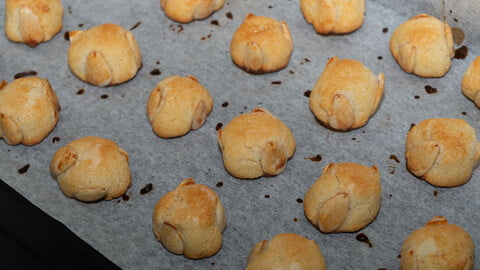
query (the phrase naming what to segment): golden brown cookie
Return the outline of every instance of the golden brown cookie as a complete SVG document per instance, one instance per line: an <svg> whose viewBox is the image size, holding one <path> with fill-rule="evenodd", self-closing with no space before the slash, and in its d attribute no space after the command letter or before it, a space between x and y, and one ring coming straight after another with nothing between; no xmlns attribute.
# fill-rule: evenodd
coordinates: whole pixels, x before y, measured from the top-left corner
<svg viewBox="0 0 480 270"><path fill-rule="evenodd" d="M10 145L22 144L27 145L34 145L40 143L55 127L59 119L59 113L60 109L57 97L48 80L37 77L26 77L15 80L9 84L4 81L0 81L0 138L3 138Z"/></svg>
<svg viewBox="0 0 480 270"><path fill-rule="evenodd" d="M257 243L251 251L248 258L246 270L270 270L285 269L308 270L326 270L326 265L325 260L317 243L313 240L309 240L297 234L291 233L281 233L273 237L270 241L264 240Z"/></svg>
<svg viewBox="0 0 480 270"><path fill-rule="evenodd" d="M218 130L218 141L221 149L226 170L235 177L251 179L263 176L273 176L282 173L286 167L287 161L294 153L296 146L294 137L288 126L265 109L261 108L254 108L251 113L241 114L233 119L222 129Z"/></svg>
<svg viewBox="0 0 480 270"><path fill-rule="evenodd" d="M111 140L93 136L88 136L72 141L65 146L59 149L55 154L50 164L50 170L52 174L57 180L61 189L66 196L75 198L82 201L95 201L103 199L109 200L123 195L131 184L131 179L127 152Z"/></svg>
<svg viewBox="0 0 480 270"><path fill-rule="evenodd" d="M379 211L381 203L381 192L380 173L376 166L369 167L355 163L333 163L325 167L322 174L317 180L308 190L304 199L304 208L305 214L309 221L323 232L327 233L336 232L352 232L357 231L365 227L374 220Z"/></svg>
<svg viewBox="0 0 480 270"><path fill-rule="evenodd" d="M421 121L409 131L406 140L406 153L407 167L414 175L425 180L432 185L443 187L450 187L462 185L470 179L473 170L477 165L480 159L480 143L477 141L475 129L464 120L459 119L435 118Z"/></svg>
<svg viewBox="0 0 480 270"><path fill-rule="evenodd" d="M268 17L256 16L250 13L246 17L244 21L235 32L230 43L230 53L233 61L236 65L250 73L262 73L273 72L282 69L287 66L293 49L293 42L287 25L285 21L280 22L274 19Z"/></svg>
<svg viewBox="0 0 480 270"><path fill-rule="evenodd" d="M114 24L102 24L85 31L73 31L69 32L69 38L71 43L68 52L68 63L71 70L78 78L91 84L97 86L104 86L120 84L129 80L134 77L141 66L141 54L137 43L132 33L118 25Z"/></svg>
<svg viewBox="0 0 480 270"><path fill-rule="evenodd" d="M184 135L191 130L200 128L204 123L207 117L213 109L213 100L208 90L201 85L195 77L189 75L185 77L175 76L168 77L162 80L152 91L148 100L147 109L147 116L154 132L159 136L163 138L170 138Z"/></svg>
<svg viewBox="0 0 480 270"><path fill-rule="evenodd" d="M474 258L475 248L474 243L469 233L459 226L454 224L449 224L446 218L442 216L436 216L429 221L425 226L413 232L404 242L401 249L400 270L407 270L413 269L420 270L428 270L432 269L439 270L470 270L474 269Z"/></svg>
<svg viewBox="0 0 480 270"><path fill-rule="evenodd" d="M326 35L327 34L345 34L356 30L362 26L364 19L365 5L364 0L344 0L340 1L330 0L300 0L300 7L306 21L311 24L318 33Z"/></svg>
<svg viewBox="0 0 480 270"><path fill-rule="evenodd" d="M220 250L222 243L222 233L226 226L226 218L222 204L218 196L213 190L206 186L201 184L196 184L192 177L184 180L178 185L176 189L165 194L157 203L154 209L152 220L154 234L160 242L164 245L166 249L175 254L183 254L186 258L197 259L204 258L212 256Z"/></svg>
<svg viewBox="0 0 480 270"><path fill-rule="evenodd" d="M63 8L60 0L5 0L5 31L6 35L11 41L25 43L28 45L33 47L42 42L46 42L55 36L62 28Z"/></svg>
<svg viewBox="0 0 480 270"><path fill-rule="evenodd" d="M461 86L463 94L475 103L480 108L480 95L477 94L480 92L480 57L477 57L469 66L465 72L462 79Z"/></svg>
<svg viewBox="0 0 480 270"><path fill-rule="evenodd" d="M220 9L224 4L224 0L160 0L161 7L164 11L167 16L171 19L181 23L186 23L190 22L194 20L200 20L205 18L209 16L214 12Z"/></svg>
<svg viewBox="0 0 480 270"><path fill-rule="evenodd" d="M443 22L427 14L421 14L411 18L399 26L395 30L390 39L390 50L393 56L402 69L406 72L415 74L422 77L440 77L447 73L451 65L451 59L454 55L453 38L452 32L447 22Z"/></svg>
<svg viewBox="0 0 480 270"><path fill-rule="evenodd" d="M370 117L374 114L378 107L383 95L384 83L384 74L380 73L377 77L365 66L360 62L355 60L345 59L341 60L336 57L332 57L327 63L323 72L317 81L311 92L309 100L310 108L314 115L323 125L336 130L346 131L361 127L367 123Z"/></svg>

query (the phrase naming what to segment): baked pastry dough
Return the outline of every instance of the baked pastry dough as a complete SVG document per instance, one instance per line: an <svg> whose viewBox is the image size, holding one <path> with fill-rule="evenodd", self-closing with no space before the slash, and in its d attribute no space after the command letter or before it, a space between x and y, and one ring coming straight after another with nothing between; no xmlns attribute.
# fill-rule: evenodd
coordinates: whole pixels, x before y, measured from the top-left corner
<svg viewBox="0 0 480 270"><path fill-rule="evenodd" d="M415 74L422 77L440 77L447 73L451 65L451 59L454 55L453 37L451 29L447 22L443 22L427 14L421 14L411 18L402 24L395 30L390 39L390 50L393 56L402 69L406 72Z"/></svg>
<svg viewBox="0 0 480 270"><path fill-rule="evenodd" d="M425 180L432 185L443 187L450 187L462 185L470 179L473 170L477 165L480 159L480 143L477 141L475 129L464 120L459 119L435 118L422 121L411 129L408 133L406 141L406 154L407 168L415 175Z"/></svg>
<svg viewBox="0 0 480 270"><path fill-rule="evenodd" d="M306 21L311 24L318 33L326 35L327 34L345 34L356 30L362 26L364 19L365 5L364 0L344 0L340 1L330 0L300 0L300 7Z"/></svg>
<svg viewBox="0 0 480 270"><path fill-rule="evenodd" d="M332 57L327 63L323 72L317 81L312 91L309 99L310 109L318 120L324 125L330 128L337 130L345 131L361 127L367 123L371 115L375 113L383 96L384 82L384 74L382 73L377 77L365 66L360 62L355 60L345 59L341 60L336 57Z"/></svg>
<svg viewBox="0 0 480 270"><path fill-rule="evenodd" d="M50 170L52 174L58 181L60 187L66 196L75 198L82 201L96 201L102 199L109 200L123 195L131 184L131 178L127 152L111 140L93 136L88 136L72 141L57 151L53 157L50 166Z"/></svg>
<svg viewBox="0 0 480 270"><path fill-rule="evenodd" d="M10 145L22 144L27 145L34 145L40 143L55 127L59 119L59 106L57 97L48 80L35 77L26 77L15 80L9 84L4 81L0 81L0 138L3 138Z"/></svg>
<svg viewBox="0 0 480 270"><path fill-rule="evenodd" d="M325 260L317 244L314 240L309 240L297 234L291 233L281 233L273 237L270 241L264 240L256 244L250 252L245 270L268 270L287 269L310 270L326 270L326 265Z"/></svg>
<svg viewBox="0 0 480 270"><path fill-rule="evenodd" d="M159 241L171 252L175 254L183 254L186 258L197 259L210 257L220 250L222 243L222 233L226 226L226 218L222 204L217 194L207 186L200 184L196 184L192 177L182 181L175 190L169 192L162 197L157 203L154 209L152 220L154 233Z"/></svg>
<svg viewBox="0 0 480 270"><path fill-rule="evenodd" d="M469 66L465 72L461 82L461 86L463 94L473 101L480 108L480 95L477 94L480 92L480 57L477 57Z"/></svg>
<svg viewBox="0 0 480 270"><path fill-rule="evenodd" d="M256 16L250 13L246 17L244 21L235 32L230 44L230 52L232 59L236 65L250 73L262 73L273 72L282 69L287 66L293 49L293 42L287 25L285 21L280 22L274 19L268 17Z"/></svg>
<svg viewBox="0 0 480 270"><path fill-rule="evenodd" d="M323 232L327 233L336 232L352 232L357 231L365 227L374 220L379 211L381 203L381 194L380 173L376 166L369 167L355 163L332 163L325 167L322 174L317 180L308 190L304 199L304 208L305 214L309 221Z"/></svg>
<svg viewBox="0 0 480 270"><path fill-rule="evenodd" d="M69 32L70 43L71 42L68 52L68 63L71 70L78 78L91 84L97 86L104 86L120 84L129 80L134 77L141 66L141 54L137 43L132 33L115 24L102 24L85 31L73 31Z"/></svg>
<svg viewBox="0 0 480 270"><path fill-rule="evenodd" d="M152 91L148 100L147 109L147 116L154 132L159 136L163 138L168 138L181 136L187 133L192 129L197 129L201 127L213 108L213 100L208 90L201 85L195 77L189 75L185 77L175 76L168 77L161 81Z"/></svg>
<svg viewBox="0 0 480 270"><path fill-rule="evenodd" d="M60 31L62 27L63 8L60 0L5 0L5 31L6 35L11 41L25 43L28 45L33 47L42 42L48 41Z"/></svg>
<svg viewBox="0 0 480 270"><path fill-rule="evenodd" d="M177 21L181 23L186 23L190 22L194 20L200 20L205 18L209 16L214 12L220 9L224 4L224 0L160 0L161 7L164 11L167 16L171 19Z"/></svg>
<svg viewBox="0 0 480 270"><path fill-rule="evenodd" d="M273 176L282 173L286 167L287 159L293 156L296 146L294 137L288 126L265 109L261 108L254 108L251 113L242 114L233 119L224 128L218 131L218 141L223 155L223 159L226 170L235 177L252 179L262 176Z"/></svg>
<svg viewBox="0 0 480 270"><path fill-rule="evenodd" d="M431 269L442 270L470 270L474 269L474 253L475 248L474 243L469 233L459 226L454 224L449 224L446 218L442 216L436 216L429 221L425 226L413 232L404 242L401 249L400 270L407 270L413 269L420 270L427 270Z"/></svg>

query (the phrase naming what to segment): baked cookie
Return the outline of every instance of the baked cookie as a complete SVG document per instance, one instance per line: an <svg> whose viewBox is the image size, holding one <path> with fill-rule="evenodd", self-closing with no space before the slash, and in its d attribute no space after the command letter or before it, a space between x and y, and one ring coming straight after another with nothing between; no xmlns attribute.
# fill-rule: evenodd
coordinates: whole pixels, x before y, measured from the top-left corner
<svg viewBox="0 0 480 270"><path fill-rule="evenodd" d="M459 119L435 118L424 120L414 126L408 133L406 140L406 158L408 170L418 177L423 179L434 186L445 187L450 187L462 185L470 179L473 170L477 165L480 159L480 143L477 141L475 129L464 120Z"/></svg>
<svg viewBox="0 0 480 270"><path fill-rule="evenodd" d="M57 180L61 189L66 196L75 198L82 201L95 201L103 199L109 200L123 195L131 184L131 178L127 152L111 140L93 136L88 136L72 141L65 146L61 148L55 153L50 164L50 170L52 174Z"/></svg>
<svg viewBox="0 0 480 270"><path fill-rule="evenodd" d="M400 269L405 270L415 269L420 270L427 270L431 269L442 270L470 270L474 269L474 253L475 248L474 243L469 233L459 226L454 224L449 224L446 218L442 216L436 216L429 221L425 226L413 232L405 241L402 246L401 251Z"/></svg>
<svg viewBox="0 0 480 270"><path fill-rule="evenodd" d="M323 72L317 81L312 91L309 99L310 109L318 120L327 127L337 130L346 131L358 128L364 126L377 109L382 98L384 86L384 74L380 73L377 77L365 66L360 62L355 60L345 59L341 60L336 57L331 57L327 63Z"/></svg>
<svg viewBox="0 0 480 270"><path fill-rule="evenodd" d="M6 35L11 41L25 43L28 45L33 47L42 42L46 42L55 36L62 28L63 8L60 0L5 0L5 31Z"/></svg>
<svg viewBox="0 0 480 270"><path fill-rule="evenodd" d="M480 92L480 57L477 57L469 66L465 72L462 79L461 86L463 94L475 103L480 108L480 95L477 94Z"/></svg>
<svg viewBox="0 0 480 270"><path fill-rule="evenodd" d="M192 177L182 181L175 190L169 192L162 197L157 203L154 209L152 220L154 233L158 240L164 245L166 249L175 254L183 254L186 258L197 259L204 258L212 256L220 250L222 243L222 233L226 226L226 218L222 204L218 196L213 190L206 186L201 184L196 184Z"/></svg>
<svg viewBox="0 0 480 270"><path fill-rule="evenodd" d="M254 108L251 113L242 114L234 118L222 129L218 130L218 140L223 157L224 164L227 171L235 177L251 179L263 176L273 176L282 173L286 167L287 161L294 153L296 146L294 137L289 127L265 109L261 108Z"/></svg>
<svg viewBox="0 0 480 270"><path fill-rule="evenodd" d="M454 55L453 37L452 31L447 22L443 22L427 14L421 14L411 18L399 26L393 33L390 39L390 50L393 56L402 69L406 72L415 74L422 77L440 77L447 73L451 65L451 59Z"/></svg>
<svg viewBox="0 0 480 270"><path fill-rule="evenodd" d="M268 17L256 16L250 13L246 17L244 21L235 32L230 44L230 53L233 61L236 65L250 73L262 73L273 72L282 69L287 66L293 49L293 42L287 25L285 21L280 22L274 19Z"/></svg>
<svg viewBox="0 0 480 270"><path fill-rule="evenodd" d="M281 233L273 237L270 241L264 240L256 244L250 252L245 270L268 270L285 269L308 270L326 270L326 265L325 260L317 243L313 240L309 240L297 234L291 233Z"/></svg>
<svg viewBox="0 0 480 270"><path fill-rule="evenodd" d="M114 24L102 24L85 31L73 31L69 32L69 38L71 43L68 52L68 63L71 70L78 78L91 84L97 86L104 86L120 84L129 80L134 77L141 66L141 54L137 43L132 33L118 25Z"/></svg>
<svg viewBox="0 0 480 270"><path fill-rule="evenodd" d="M300 7L306 21L311 24L317 32L324 35L329 34L345 34L356 30L362 26L364 19L365 5L364 0L344 0L340 1L330 0L300 0Z"/></svg>
<svg viewBox="0 0 480 270"><path fill-rule="evenodd" d="M357 231L365 227L374 220L379 211L381 203L381 194L380 173L376 166L369 167L355 163L332 163L324 168L322 174L308 190L304 199L304 208L305 214L309 221L323 232L327 233L336 232L352 232Z"/></svg>
<svg viewBox="0 0 480 270"><path fill-rule="evenodd" d="M15 80L9 84L4 81L0 81L0 138L3 138L10 145L22 144L27 145L34 145L40 143L55 127L59 119L59 114L60 108L56 94L53 90L48 80L37 77L26 77Z"/></svg>
<svg viewBox="0 0 480 270"><path fill-rule="evenodd" d="M167 16L171 19L181 23L188 23L194 20L200 20L205 18L209 16L214 12L220 9L224 4L224 0L160 0L161 7L164 11Z"/></svg>
<svg viewBox="0 0 480 270"><path fill-rule="evenodd" d="M184 135L192 129L197 129L201 127L213 108L213 100L208 90L201 85L195 77L189 75L185 77L175 76L168 77L162 80L152 91L148 100L147 107L147 115L150 123L155 134L163 138L170 138Z"/></svg>

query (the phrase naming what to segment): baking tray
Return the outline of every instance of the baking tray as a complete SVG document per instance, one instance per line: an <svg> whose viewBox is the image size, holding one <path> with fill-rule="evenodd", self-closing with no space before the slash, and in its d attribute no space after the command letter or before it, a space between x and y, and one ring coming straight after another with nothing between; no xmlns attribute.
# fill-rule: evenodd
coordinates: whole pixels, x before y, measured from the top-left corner
<svg viewBox="0 0 480 270"><path fill-rule="evenodd" d="M129 1L125 0L83 1L64 0L64 25L62 31L51 40L34 48L8 41L4 35L0 35L0 79L12 81L16 73L35 70L40 77L48 79L58 96L61 107L60 120L56 128L46 139L36 146L12 146L0 141L0 178L37 206L59 221L123 269L244 269L249 251L259 241L270 238L279 233L292 232L317 241L324 255L329 269L396 269L399 265L399 252L405 238L435 215L443 215L469 232L478 246L479 242L480 170L475 170L471 180L463 186L452 188L437 188L417 179L406 170L404 155L406 135L412 124L433 117L463 118L480 131L480 110L461 94L460 83L463 73L479 52L478 4L473 1L413 1L367 0L365 22L359 30L348 35L328 36L318 35L302 16L298 1L251 0L226 2L224 7L205 20L182 25L169 20L160 9L159 1ZM152 209L162 195L175 188L180 181L189 177L209 186L219 194L227 215L227 227L223 235L223 247L211 258L192 260L169 253L154 237L151 226ZM377 165L381 173L382 193L382 206L377 218L367 227L356 233L323 234L305 219L302 201L306 191L321 174L322 169L331 162L355 162L370 166ZM95 203L84 203L64 196L48 169L53 153L69 142L89 134L114 140L129 153L133 184L123 198ZM234 117L256 107L264 107L286 123L292 130L297 142L296 152L281 175L250 180L235 179L225 171L216 138L218 123L226 124ZM377 112L364 127L348 132L331 131L318 124L309 109L305 92L311 89L331 56L360 60L375 73L386 73L384 97ZM65 31L86 29L110 21L128 29L137 25L133 31L143 55L143 66L135 78L125 84L103 88L94 87L79 80L69 71L66 57L69 44L64 35ZM399 24L418 13L427 13L447 20L451 26L464 30L466 38L462 45L470 49L465 59L454 59L451 70L442 78L431 79L403 73L388 51L389 36ZM161 139L152 132L145 113L149 93L160 80L171 75L194 75L211 93L214 99L214 108L203 127L180 138ZM292 34L294 49L289 65L281 71L260 75L248 74L234 65L229 54L229 44L232 34L249 12L286 21ZM367 234L372 246L356 240L357 233ZM150 183L154 186L150 192L141 195L141 190ZM428 94L424 89L428 85L437 89L436 94ZM321 162L307 159L321 155ZM18 170L29 164L26 173ZM480 263L477 251L476 266ZM5 17L2 7L0 17Z"/></svg>

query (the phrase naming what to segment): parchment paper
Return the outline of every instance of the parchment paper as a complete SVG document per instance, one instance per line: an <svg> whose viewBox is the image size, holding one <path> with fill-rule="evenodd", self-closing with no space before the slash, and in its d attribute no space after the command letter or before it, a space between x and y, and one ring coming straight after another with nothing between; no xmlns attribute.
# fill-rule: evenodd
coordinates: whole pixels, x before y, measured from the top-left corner
<svg viewBox="0 0 480 270"><path fill-rule="evenodd" d="M292 232L317 241L326 259L329 269L398 269L400 247L409 234L422 226L435 215L445 215L451 223L458 224L471 234L477 247L480 243L479 212L480 169L476 170L468 184L453 188L439 188L417 179L407 171L404 158L405 138L411 124L429 118L444 117L465 119L480 132L480 110L461 93L460 82L466 68L479 53L478 6L474 1L426 1L368 0L364 25L357 31L348 35L332 36L319 36L302 16L298 0L227 0L224 7L205 20L182 25L168 19L160 8L159 0L130 1L124 0L82 1L64 0L64 28L54 39L35 48L8 41L4 34L0 34L0 79L11 82L16 73L33 70L41 77L48 79L58 96L61 107L60 120L54 131L38 145L30 147L9 145L0 140L0 177L36 205L63 223L79 236L124 269L241 269L245 267L248 254L256 243L282 232ZM227 227L224 233L222 249L210 259L192 260L168 252L154 236L151 225L152 208L161 196L176 187L181 180L189 177L209 186L219 194L227 215ZM297 202L321 174L322 168L333 162L355 162L370 166L377 165L381 173L382 191L382 206L377 218L367 227L357 233L324 234L311 225L304 216L302 203ZM297 143L296 153L280 176L250 180L235 179L225 171L216 138L217 123L227 124L232 118L256 107L264 107L281 119L293 130ZM49 173L49 163L55 152L69 142L87 135L94 135L114 140L129 153L133 184L127 192L128 198L86 204L65 196ZM328 58L333 56L360 60L375 73L385 72L385 91L381 106L365 127L349 132L334 132L319 125L310 111L304 92L312 88ZM94 87L79 80L69 71L66 58L69 42L64 39L64 32L72 30L85 30L96 25L110 22L118 24L128 29L141 21L133 32L139 44L143 58L143 67L134 79L122 85L104 88ZM458 27L465 32L466 38L463 44L470 49L465 60L453 60L451 69L443 78L427 79L404 73L393 59L388 49L389 36L400 23L420 13L428 13L439 18L445 17L452 27ZM212 94L216 106L203 127L180 138L161 139L152 132L145 113L149 93L160 80L171 75L194 75ZM294 41L294 50L289 65L281 71L263 75L251 75L238 68L232 63L229 53L229 45L232 34L249 12L287 21ZM354 239L359 232L369 237L373 247ZM140 190L151 182L155 188L142 196ZM427 94L424 88L427 84L438 89L437 94ZM323 157L319 163L306 159L317 155ZM27 173L19 174L18 170L30 163ZM0 17L4 18L4 0L0 4ZM153 69L160 69L161 75L150 75ZM480 265L477 251L476 266Z"/></svg>

